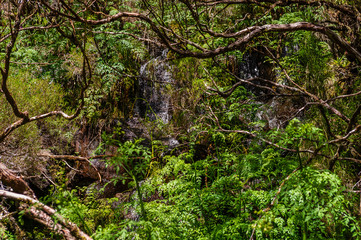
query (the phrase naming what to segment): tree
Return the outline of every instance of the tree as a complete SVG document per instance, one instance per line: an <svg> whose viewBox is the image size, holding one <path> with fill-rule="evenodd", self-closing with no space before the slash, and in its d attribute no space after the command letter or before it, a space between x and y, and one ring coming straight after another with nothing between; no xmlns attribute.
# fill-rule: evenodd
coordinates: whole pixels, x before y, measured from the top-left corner
<svg viewBox="0 0 361 240"><path fill-rule="evenodd" d="M359 142L361 125L359 121L361 106L358 102L361 92L359 84L359 73L361 58L360 14L361 8L357 1L313 1L301 0L281 1L267 0L263 1L247 0L194 1L184 0L167 2L162 0L152 1L68 1L62 0L48 1L40 0L18 2L9 0L0 3L3 16L1 43L5 50L2 54L2 95L16 120L4 128L0 134L0 142L4 141L14 130L29 123L57 115L70 120L79 115L94 92L86 91L105 75L97 71L94 55L98 58L124 81L135 74L131 71L133 59L127 59L127 66L122 69L111 63L115 58L107 55L113 45L115 49L123 47L112 43L109 47L103 44L108 39L99 36L120 36L129 43L135 44L140 43L167 48L171 51L168 55L168 59L183 59L187 58L208 59L208 66L220 68L232 80L214 81L212 77L218 75L207 70L203 74L214 86L207 89L209 94L216 94L227 99L241 86L251 85L265 90L263 97L273 96L288 99L301 97L303 103L289 115L285 122L303 114L312 114L318 124L326 133L326 141L300 138L298 144L284 144L276 137L253 132L249 129L233 129L225 125L218 115L210 110L209 117L217 127L217 131L227 134L236 133L260 140L266 144L293 154L303 154L299 165L280 183L279 190L265 211L269 211L276 203L277 197L285 183L289 178L317 158L326 159L329 169L333 170L338 161L355 162L360 164L361 158ZM53 50L58 47L41 43L41 37L33 39L32 34L36 36L49 35L64 41L64 47L57 52L72 52L74 57L78 61L72 76L56 79L64 86L73 86L71 96L79 100L72 104L73 114L69 115L60 110L51 110L44 113L34 114L22 109L9 89L9 76L20 68L16 66L20 47L26 46L25 41L34 41L42 51ZM257 52L272 66L271 74L243 79L227 67L227 59L244 55L251 52ZM63 73L52 70L50 65L51 78ZM40 60L55 60L44 54ZM315 54L314 62L310 62L309 54ZM227 89L222 91L225 85L232 85ZM316 145L308 144L313 141L318 141ZM326 86L330 87L329 91L325 91Z"/></svg>

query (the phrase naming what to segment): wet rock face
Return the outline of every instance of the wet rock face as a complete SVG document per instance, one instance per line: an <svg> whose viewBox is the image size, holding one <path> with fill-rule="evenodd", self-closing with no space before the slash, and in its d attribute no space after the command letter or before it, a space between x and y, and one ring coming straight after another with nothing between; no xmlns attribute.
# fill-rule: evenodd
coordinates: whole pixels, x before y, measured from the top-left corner
<svg viewBox="0 0 361 240"><path fill-rule="evenodd" d="M264 121L266 124L266 129L282 128L286 126L289 120L290 120L294 117L302 117L297 111L305 104L305 100L301 97L278 97L273 95L267 90L246 84L243 86L255 95L260 102L255 102L262 105L256 113L255 119L249 119L252 121ZM242 60L238 62L237 69L237 74L240 79L247 79L257 77L263 78L271 81L275 79L275 73L271 64L266 62L263 55L257 52L246 52L243 56ZM284 49L284 55L292 54L293 51L297 51L297 46L291 49ZM254 81L255 84L266 86L271 88L273 86L260 81Z"/></svg>
<svg viewBox="0 0 361 240"><path fill-rule="evenodd" d="M303 115L298 113L298 109L305 105L304 99L300 97L286 98L277 97L273 97L271 100L263 104L263 106L259 108L256 114L256 118L266 122L266 129L277 129L284 128L291 119L295 117L303 117Z"/></svg>
<svg viewBox="0 0 361 240"><path fill-rule="evenodd" d="M261 53L255 52L246 52L241 60L238 61L237 68L237 76L242 79L248 79L258 77L263 78L268 80L272 80L274 78L273 73L272 66L270 63L266 62L264 57ZM261 96L269 94L267 90L250 85L246 84L244 86L247 90L251 92L257 96ZM261 85L265 85L265 82L257 80L252 82ZM273 87L271 86L266 84L269 87Z"/></svg>
<svg viewBox="0 0 361 240"><path fill-rule="evenodd" d="M263 57L256 53L246 53L241 60L238 65L238 74L240 78L246 79L254 77L259 77L260 75L260 67L262 63L263 59Z"/></svg>
<svg viewBox="0 0 361 240"><path fill-rule="evenodd" d="M168 64L166 60L167 50L164 50L161 55L149 61L142 66L140 70L140 74L138 82L139 83L138 90L138 99L136 105L136 112L143 118L148 118L152 121L156 120L160 120L164 123L169 123L171 116L171 95L169 89L174 84L174 80L171 73L172 67Z"/></svg>

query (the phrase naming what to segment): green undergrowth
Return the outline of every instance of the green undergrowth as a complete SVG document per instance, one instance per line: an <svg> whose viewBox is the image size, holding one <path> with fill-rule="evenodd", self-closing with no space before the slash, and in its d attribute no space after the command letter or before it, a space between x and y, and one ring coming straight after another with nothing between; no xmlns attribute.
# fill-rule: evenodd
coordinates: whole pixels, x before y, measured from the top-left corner
<svg viewBox="0 0 361 240"><path fill-rule="evenodd" d="M253 166L256 175L251 178L238 169L247 166L251 169L256 159L264 163L270 161L261 156L247 156L237 157L226 153L221 160L221 166L217 167L210 158L193 163L186 163L187 154L176 157L168 157L164 159L164 166L160 168L149 178L141 184L142 194L141 203L138 193L134 193L129 202L121 202L115 207L113 203L119 199L98 199L88 196L83 199L78 196L76 191L59 191L52 200L57 206L59 213L67 217L95 239L249 239L253 231L257 239L354 239L359 238L360 230L356 220L350 212L350 204L345 198L340 179L334 174L328 171L307 167L291 176L282 189L273 207L269 205L275 196L283 173L278 173L267 177L267 171L272 170L272 164ZM136 219L128 219L124 216L132 210L137 215ZM273 158L272 163L280 160L287 161L291 159ZM143 217L142 203L147 217ZM262 211L270 206L270 210L266 212Z"/></svg>
<svg viewBox="0 0 361 240"><path fill-rule="evenodd" d="M234 139L234 135L210 131L208 138L214 149L203 159L198 159L194 147L179 155L166 155L159 159L150 159L151 151L140 144L142 140L122 143L114 141L119 146L117 156L106 163L119 168L119 176L114 181L128 180L130 190L125 201L122 197L107 199L99 199L92 193L84 195L85 189L72 190L58 189L49 200L54 204L60 213L74 222L95 239L250 239L251 235L261 239L358 239L360 235L359 220L355 217L353 205L346 197L341 179L335 173L318 168L316 164L301 166L307 158L307 153L301 153L302 147L312 147L312 144L322 144L324 140L322 132L311 124L293 120L284 130L272 131L269 134L278 145L291 148L299 147L300 152L296 153L278 149L269 145L261 144L255 139L246 150L238 150L226 143L230 138ZM245 140L241 138L239 144ZM120 172L123 167L126 171Z"/></svg>
<svg viewBox="0 0 361 240"><path fill-rule="evenodd" d="M103 154L111 147L117 149L114 157L104 160L107 167L115 169L116 175L108 184L124 184L127 190L109 199L100 199L96 193L100 192L89 187L82 189L70 189L65 185L54 190L45 200L62 214L95 239L249 239L253 236L258 239L360 239L361 231L359 224L357 198L345 194L345 179L351 178L353 173L341 173L339 166L335 172L327 170L330 159L323 157L335 153L335 146L328 145L327 133L310 120L294 118L282 129L266 129L266 122L256 117L261 108L258 102L245 100L254 96L240 86L227 99L213 94L197 106L203 115L197 119L182 140L186 148L174 149L168 152L159 140L152 140L145 146L143 139L123 142L116 138L122 130L119 125L111 135L103 134L103 140L96 153ZM319 152L319 156L312 155L315 148ZM249 137L256 132L257 137ZM66 178L61 173L58 178Z"/></svg>

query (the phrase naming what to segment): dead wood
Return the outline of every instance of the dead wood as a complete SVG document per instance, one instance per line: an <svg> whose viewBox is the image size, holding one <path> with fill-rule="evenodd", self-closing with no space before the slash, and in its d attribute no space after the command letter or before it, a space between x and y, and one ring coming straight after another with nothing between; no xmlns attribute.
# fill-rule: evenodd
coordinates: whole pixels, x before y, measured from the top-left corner
<svg viewBox="0 0 361 240"><path fill-rule="evenodd" d="M81 230L80 230L78 226L64 218L60 215L52 208L42 203L37 200L25 195L7 191L3 190L0 190L0 197L6 198L22 202L23 203L22 207L28 217L42 224L52 231L63 236L66 240L80 239L91 240L91 238Z"/></svg>
<svg viewBox="0 0 361 240"><path fill-rule="evenodd" d="M32 198L36 199L35 193L33 191L22 177L16 175L4 165L5 164L0 163L0 181L1 181L7 186L12 188L14 192L28 196L32 197Z"/></svg>

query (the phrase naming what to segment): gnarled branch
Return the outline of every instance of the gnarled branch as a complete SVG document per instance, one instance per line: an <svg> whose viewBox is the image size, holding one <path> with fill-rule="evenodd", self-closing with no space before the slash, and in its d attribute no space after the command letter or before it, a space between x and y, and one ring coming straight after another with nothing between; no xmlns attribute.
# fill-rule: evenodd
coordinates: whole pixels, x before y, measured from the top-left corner
<svg viewBox="0 0 361 240"><path fill-rule="evenodd" d="M79 228L77 225L67 220L60 215L52 208L44 204L37 200L22 194L15 193L3 190L0 190L0 197L7 198L22 202L30 205L30 208L26 208L25 211L26 214L35 220L43 224L51 230L57 233L70 240L77 239L91 240L91 238L81 230ZM56 222L53 219L55 216Z"/></svg>

